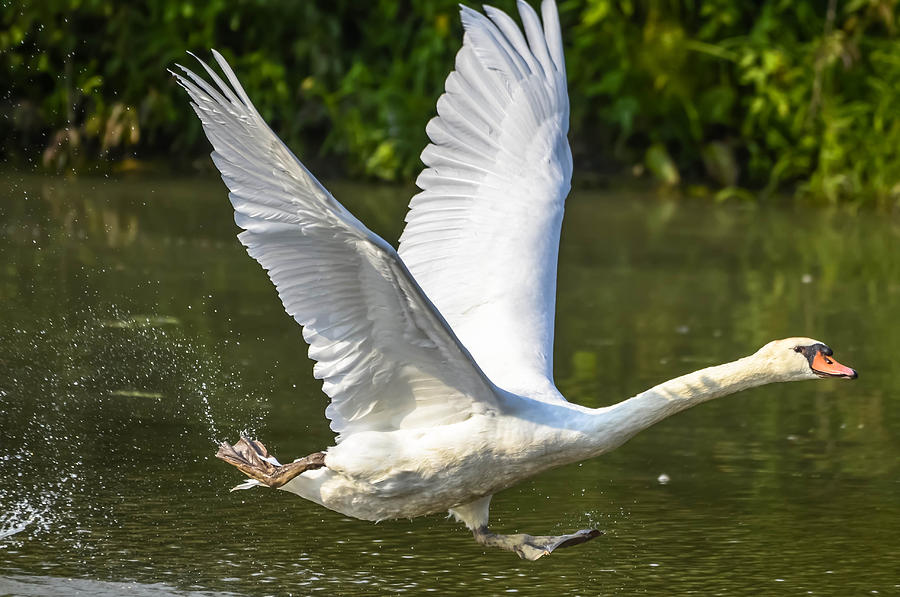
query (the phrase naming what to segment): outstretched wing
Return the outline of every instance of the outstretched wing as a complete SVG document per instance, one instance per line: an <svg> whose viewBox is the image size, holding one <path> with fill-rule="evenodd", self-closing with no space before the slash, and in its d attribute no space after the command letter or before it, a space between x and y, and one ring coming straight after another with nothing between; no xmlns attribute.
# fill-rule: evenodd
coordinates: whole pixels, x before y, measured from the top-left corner
<svg viewBox="0 0 900 597"><path fill-rule="evenodd" d="M419 287L394 249L357 220L313 177L263 121L225 60L214 50L214 56L231 85L201 61L215 87L183 66L184 76L172 73L187 91L213 149L212 157L229 190L237 225L245 230L238 236L249 252L268 272L288 313L302 326L316 377L324 380L323 389L332 401L325 411L339 440L355 432L431 426L454 422L499 406L495 390Z"/></svg>
<svg viewBox="0 0 900 597"><path fill-rule="evenodd" d="M398 251L420 285L489 378L503 389L545 400L563 400L553 384L552 364L558 246L565 199L570 187L572 164L567 138L569 109L559 18L553 0L543 1L543 29L534 9L520 0L518 4L525 35L506 13L485 6L488 17L463 6L464 41L437 105L438 114L426 128L431 142L420 156L427 167L416 181L422 191L412 199Z"/></svg>

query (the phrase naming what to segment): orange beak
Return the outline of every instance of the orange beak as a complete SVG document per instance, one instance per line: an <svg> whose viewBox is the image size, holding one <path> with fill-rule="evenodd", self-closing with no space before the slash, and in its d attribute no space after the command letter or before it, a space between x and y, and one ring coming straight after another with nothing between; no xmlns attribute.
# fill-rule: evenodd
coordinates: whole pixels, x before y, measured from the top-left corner
<svg viewBox="0 0 900 597"><path fill-rule="evenodd" d="M814 357L811 366L814 372L823 377L841 377L851 379L855 379L859 376L856 371L839 363L829 356L824 355L820 350Z"/></svg>

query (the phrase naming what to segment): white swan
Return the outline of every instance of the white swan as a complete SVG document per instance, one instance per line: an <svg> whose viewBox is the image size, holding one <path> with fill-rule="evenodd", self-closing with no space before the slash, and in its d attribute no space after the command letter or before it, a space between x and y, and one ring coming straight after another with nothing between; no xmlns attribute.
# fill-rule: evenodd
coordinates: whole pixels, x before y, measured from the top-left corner
<svg viewBox="0 0 900 597"><path fill-rule="evenodd" d="M369 520L414 517L448 510L471 529L479 543L509 549L530 560L599 535L590 529L563 536L497 535L487 530L490 496L540 471L608 452L653 423L701 402L765 383L830 377L856 378L856 372L832 360L830 348L808 337L773 341L749 357L681 376L613 406L591 409L567 402L553 384L552 369L556 265L564 201L570 186L571 157L567 139L568 101L560 27L554 2L543 0L543 24L529 5L518 2L525 35L507 14L486 6L487 17L463 6L464 41L427 131L431 141L421 156L427 167L416 181L423 191L412 199L398 253L347 211L304 167L263 121L225 60L213 52L229 83L202 63L214 86L184 67L176 79L186 89L214 150L212 157L229 189L241 241L268 272L286 309L301 326L324 391L332 400L325 413L337 435L335 447L281 466L259 442L243 438L234 446L223 443L218 455L252 478L239 487L275 486L352 517Z"/></svg>

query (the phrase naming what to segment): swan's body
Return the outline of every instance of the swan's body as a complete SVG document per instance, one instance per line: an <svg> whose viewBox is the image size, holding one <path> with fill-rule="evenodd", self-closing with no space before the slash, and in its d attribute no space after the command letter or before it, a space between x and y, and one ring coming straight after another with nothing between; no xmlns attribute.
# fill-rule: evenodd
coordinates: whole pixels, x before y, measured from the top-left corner
<svg viewBox="0 0 900 597"><path fill-rule="evenodd" d="M525 35L505 13L487 7L489 18L463 7L466 36L428 132L432 142L421 155L427 167L416 183L423 189L412 201L398 252L362 224L329 194L266 126L226 62L215 52L228 84L203 64L215 87L186 69L177 79L186 89L214 147L213 158L229 188L242 243L269 273L288 312L300 323L324 391L332 400L325 413L337 435L335 447L282 466L257 442L243 439L234 447L224 443L219 455L253 478L242 486L276 486L346 515L368 520L411 517L449 510L473 531L478 542L510 549L530 559L594 537L596 530L555 537L499 536L487 531L490 495L541 471L607 452L657 421L700 402L761 384L829 376L855 377L855 372L828 359L829 348L807 337L774 341L747 358L685 375L611 407L591 409L569 403L557 392L552 374L556 271L560 228L571 175L571 157L567 140L568 100L560 28L553 0L544 0L542 22L527 4L519 2Z"/></svg>
<svg viewBox="0 0 900 597"><path fill-rule="evenodd" d="M698 403L758 385L801 378L816 379L802 355L788 368L774 366L772 357L780 352L795 354L793 347L818 344L809 338L793 338L772 342L755 354L732 363L704 369L666 382L626 401L605 408L591 409L568 403L545 403L507 394L501 409L437 428L358 433L326 451L325 467L299 475L281 488L355 518L374 520L411 517L445 511L493 494L545 470L609 452L654 423ZM463 520L473 527L487 524L486 503L483 520Z"/></svg>

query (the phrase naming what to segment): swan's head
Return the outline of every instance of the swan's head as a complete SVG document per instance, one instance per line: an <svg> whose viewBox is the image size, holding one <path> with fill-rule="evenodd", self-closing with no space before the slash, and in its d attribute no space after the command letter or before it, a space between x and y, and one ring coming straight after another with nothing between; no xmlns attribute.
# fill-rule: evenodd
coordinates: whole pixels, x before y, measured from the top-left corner
<svg viewBox="0 0 900 597"><path fill-rule="evenodd" d="M798 337L772 341L761 348L754 356L763 362L763 369L784 381L824 378L839 378L854 379L859 376L855 370L841 364L834 359L832 349L825 344L814 339Z"/></svg>

